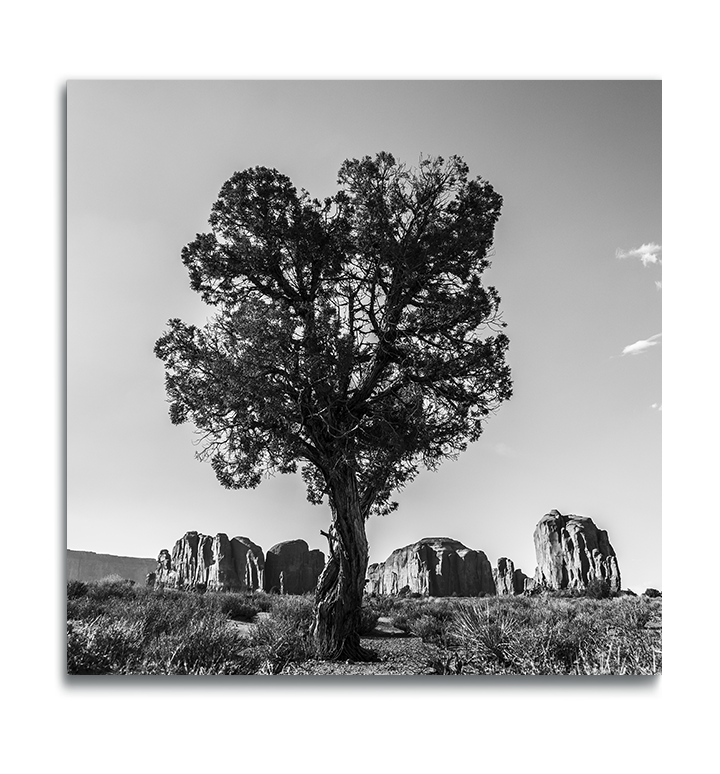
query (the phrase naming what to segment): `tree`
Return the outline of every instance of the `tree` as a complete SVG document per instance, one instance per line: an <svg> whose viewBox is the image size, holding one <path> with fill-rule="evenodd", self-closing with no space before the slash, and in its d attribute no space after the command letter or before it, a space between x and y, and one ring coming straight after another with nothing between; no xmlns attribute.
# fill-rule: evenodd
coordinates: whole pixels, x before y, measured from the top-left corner
<svg viewBox="0 0 720 774"><path fill-rule="evenodd" d="M211 233L199 234L181 253L193 287L218 313L203 329L174 318L154 349L164 363L172 423L191 421L200 433L199 459L209 460L220 483L227 488L256 487L266 474L302 472L310 502L330 505L329 556L316 588L313 633L321 658L359 660L370 656L361 646L358 630L368 555L365 522L372 513L386 513L397 507L390 497L424 467L431 469L457 455L480 436L486 417L512 394L497 290L481 284L502 200L487 181L468 178L468 167L460 157L421 159L418 168L409 169L385 152L374 157L344 161L338 174L339 192L320 202L275 170L258 167L234 174L222 188L210 216Z"/></svg>

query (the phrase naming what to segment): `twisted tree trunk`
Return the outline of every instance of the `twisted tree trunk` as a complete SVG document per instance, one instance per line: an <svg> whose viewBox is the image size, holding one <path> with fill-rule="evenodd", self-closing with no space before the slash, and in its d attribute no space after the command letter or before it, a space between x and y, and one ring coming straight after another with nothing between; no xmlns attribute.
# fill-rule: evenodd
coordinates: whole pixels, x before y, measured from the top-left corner
<svg viewBox="0 0 720 774"><path fill-rule="evenodd" d="M328 535L329 547L329 558L318 581L315 596L315 618L313 626L313 635L319 657L328 660L368 661L374 659L374 653L361 646L359 628L365 579L368 562L368 547L365 529L366 512L361 508L356 477L345 467L341 472L333 474L330 484L330 503L332 515L332 524Z"/></svg>

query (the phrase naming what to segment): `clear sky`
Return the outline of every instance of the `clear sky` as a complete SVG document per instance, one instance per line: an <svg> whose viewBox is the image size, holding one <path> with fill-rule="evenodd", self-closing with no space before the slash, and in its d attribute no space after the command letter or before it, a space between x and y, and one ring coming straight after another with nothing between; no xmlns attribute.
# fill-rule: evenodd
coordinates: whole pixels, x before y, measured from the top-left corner
<svg viewBox="0 0 720 774"><path fill-rule="evenodd" d="M509 339L515 394L488 423L483 437L457 461L421 475L399 496L400 510L368 522L371 561L383 561L393 549L427 536L449 536L486 553L492 563L506 555L529 575L535 570L533 531L538 520L551 509L590 516L608 534L618 556L624 588L661 587L661 304L661 86L659 81L325 81L70 81L67 93L67 547L132 556L155 556L189 530L247 536L266 549L282 540L301 538L322 551L330 512L307 503L300 477L274 477L253 491L227 491L218 484L209 465L195 461L192 426L173 427L168 418L162 363L153 356L153 345L172 316L201 325L212 313L190 289L180 249L202 231L222 183L235 172L256 165L275 167L317 197L332 194L341 161L385 150L411 165L422 155L462 155L474 174L489 180L504 199L488 281L499 289Z"/></svg>

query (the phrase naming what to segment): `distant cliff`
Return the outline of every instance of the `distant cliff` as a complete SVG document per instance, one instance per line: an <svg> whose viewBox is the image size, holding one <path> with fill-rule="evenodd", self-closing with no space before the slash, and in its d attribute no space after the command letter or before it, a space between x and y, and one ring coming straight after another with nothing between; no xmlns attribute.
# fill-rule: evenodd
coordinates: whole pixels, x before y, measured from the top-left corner
<svg viewBox="0 0 720 774"><path fill-rule="evenodd" d="M67 549L66 567L67 571L67 580L93 581L101 579L110 575L116 575L134 581L138 584L144 585L148 574L155 571L157 559L128 557Z"/></svg>

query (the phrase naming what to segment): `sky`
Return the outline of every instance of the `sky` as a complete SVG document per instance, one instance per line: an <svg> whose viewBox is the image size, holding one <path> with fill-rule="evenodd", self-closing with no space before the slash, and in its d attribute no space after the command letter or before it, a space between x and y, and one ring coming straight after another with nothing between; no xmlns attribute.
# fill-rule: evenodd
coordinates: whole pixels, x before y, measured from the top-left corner
<svg viewBox="0 0 720 774"><path fill-rule="evenodd" d="M382 561L395 549L429 536L449 536L486 553L493 564L504 555L531 576L535 568L533 529L549 510L590 516L607 533L616 552L625 589L661 588L662 278L661 183L661 82L647 81L74 81L67 88L67 548L153 558L189 530L247 536L265 549L282 540L301 538L324 551L329 509L308 504L300 476L277 476L253 490L224 491L208 465L194 460L193 428L169 423L162 366L152 348L171 317L200 325L214 313L191 289L179 254L184 245L209 228L207 218L223 182L238 170L260 165L276 168L318 198L334 193L340 163L384 150L412 166L423 155L462 155L474 175L488 180L504 199L487 280L500 291L515 393L487 423L484 435L457 460L420 475L398 497L399 511L367 522L371 561Z"/></svg>

